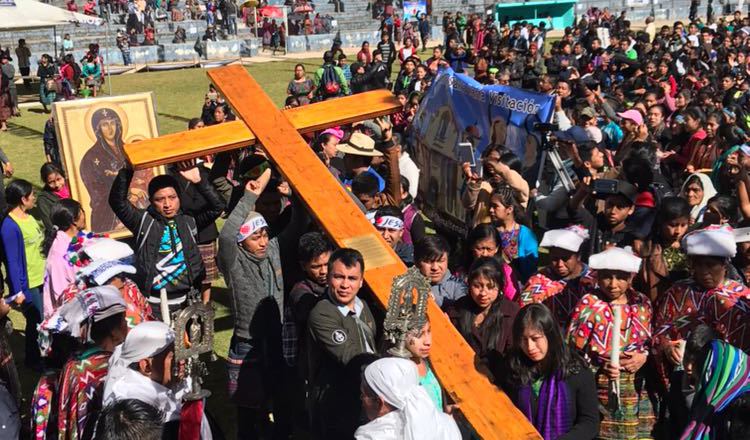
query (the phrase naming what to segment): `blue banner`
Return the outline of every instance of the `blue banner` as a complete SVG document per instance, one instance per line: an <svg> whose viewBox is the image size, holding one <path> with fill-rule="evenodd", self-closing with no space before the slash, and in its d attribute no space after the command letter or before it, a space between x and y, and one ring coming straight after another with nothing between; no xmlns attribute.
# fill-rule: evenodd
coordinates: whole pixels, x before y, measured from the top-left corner
<svg viewBox="0 0 750 440"><path fill-rule="evenodd" d="M475 155L477 159L489 144L503 145L523 160L526 150L527 141L537 142L538 137L530 139L534 132L534 123L550 121L554 110L554 96L547 95L508 86L496 85L485 86L465 75L456 73L448 68L439 74L424 98L414 119L414 127L420 142L428 147L456 160L465 156L458 145L463 142L470 142L474 147Z"/></svg>

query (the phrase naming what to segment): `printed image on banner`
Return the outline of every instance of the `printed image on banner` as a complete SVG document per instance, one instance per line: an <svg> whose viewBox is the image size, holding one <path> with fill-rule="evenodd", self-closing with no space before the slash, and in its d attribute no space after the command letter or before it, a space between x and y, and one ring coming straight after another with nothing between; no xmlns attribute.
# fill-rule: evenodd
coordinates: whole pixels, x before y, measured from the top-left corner
<svg viewBox="0 0 750 440"><path fill-rule="evenodd" d="M537 122L548 122L553 114L555 97L501 85L484 86L468 76L446 69L440 73L423 99L413 121L417 159L424 167L420 176L420 188L425 188L422 196L427 205L461 223L466 213L461 200L463 179L460 163L473 162L474 172L481 174L481 156L489 145L501 145L516 154L527 168L534 164L541 136L533 130ZM527 150L530 157L526 157Z"/></svg>
<svg viewBox="0 0 750 440"><path fill-rule="evenodd" d="M439 74L421 104L414 121L415 129L421 142L457 160L462 156L459 145L463 142L470 142L474 148L477 158L489 144L503 145L522 159L525 155L527 142L537 142L527 138L534 136L533 127L536 122L548 122L552 116L554 108L554 97L507 86L497 85L485 86L465 75L446 69Z"/></svg>
<svg viewBox="0 0 750 440"><path fill-rule="evenodd" d="M426 0L404 0L403 5L403 17L404 21L416 21L421 14L427 14L427 5Z"/></svg>

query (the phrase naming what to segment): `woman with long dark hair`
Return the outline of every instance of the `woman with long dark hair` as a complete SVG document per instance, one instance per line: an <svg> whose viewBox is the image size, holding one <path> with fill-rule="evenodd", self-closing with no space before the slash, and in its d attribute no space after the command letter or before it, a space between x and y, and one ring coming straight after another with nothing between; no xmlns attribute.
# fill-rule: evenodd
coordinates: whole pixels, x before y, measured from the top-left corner
<svg viewBox="0 0 750 440"><path fill-rule="evenodd" d="M65 199L58 202L52 209L51 217L52 227L48 230L43 249L44 253L47 257L42 297L43 307L43 316L48 319L63 302L63 292L69 285L75 281L75 269L68 259L68 250L72 240L85 228L85 215L80 203L71 199Z"/></svg>
<svg viewBox="0 0 750 440"><path fill-rule="evenodd" d="M675 282L688 277L688 258L680 243L688 229L691 219L691 206L683 197L664 197L658 210L650 240L644 241L639 251L639 255L643 258L643 264L635 283L642 291L648 295L652 302L656 302Z"/></svg>
<svg viewBox="0 0 750 440"><path fill-rule="evenodd" d="M495 257L503 266L505 281L503 292L504 296L509 300L513 300L519 290L519 283L510 265L504 263L502 259L502 247L500 234L492 224L484 223L476 226L470 230L465 243L463 265L456 271L455 275L462 278L465 283L468 275L468 270L476 260L482 257Z"/></svg>
<svg viewBox="0 0 750 440"><path fill-rule="evenodd" d="M538 242L533 232L527 225L527 221L524 210L517 200L513 190L509 187L501 187L492 194L490 201L490 216L494 225L500 233L504 261L512 266L520 281L524 284L537 269L538 249Z"/></svg>
<svg viewBox="0 0 750 440"><path fill-rule="evenodd" d="M492 257L481 257L475 261L469 271L468 278L468 294L457 300L448 313L450 318L454 325L476 353L482 365L496 378L500 377L504 362L504 357L511 344L512 335L511 330L513 321L520 307L506 298L502 293L505 279L502 264Z"/></svg>
<svg viewBox="0 0 750 440"><path fill-rule="evenodd" d="M25 337L26 365L33 368L38 368L40 363L40 354L37 345L37 324L41 323L42 305L40 290L43 283L45 262L40 250L44 237L37 220L28 213L35 205L36 199L32 184L26 180L18 179L11 182L4 191L9 211L0 228L0 236L4 250L6 271L10 288L10 295L14 302L22 307L22 311L26 319L26 332Z"/></svg>
<svg viewBox="0 0 750 440"><path fill-rule="evenodd" d="M70 199L70 191L65 174L60 165L53 163L45 163L40 170L40 176L44 186L37 196L37 206L39 210L41 219L44 225L45 230L48 234L53 228L53 223L51 218L53 209L61 200Z"/></svg>
<svg viewBox="0 0 750 440"><path fill-rule="evenodd" d="M544 304L534 303L521 309L513 322L513 344L508 356L508 373L504 379L504 387L514 403L546 440L581 440L592 439L597 435L599 426L599 415L594 376L580 357L565 345L558 325L549 309Z"/></svg>

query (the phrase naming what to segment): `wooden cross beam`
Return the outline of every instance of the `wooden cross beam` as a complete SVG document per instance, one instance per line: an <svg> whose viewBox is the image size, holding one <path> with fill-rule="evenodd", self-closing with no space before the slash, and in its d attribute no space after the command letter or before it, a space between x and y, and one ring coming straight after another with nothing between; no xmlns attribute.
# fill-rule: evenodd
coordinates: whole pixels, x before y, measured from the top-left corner
<svg viewBox="0 0 750 440"><path fill-rule="evenodd" d="M348 194L298 133L316 125L315 130L331 125L371 118L373 107L368 104L364 110L360 104L373 96L386 102L395 102L394 98L383 95L386 91L331 100L289 111L278 110L259 84L239 65L210 70L207 74L242 121L164 137L127 146L126 151L132 163L141 166L150 166L231 149L251 139L262 144L268 155L318 222L338 246L357 248L365 258L365 281L382 305L387 304L393 278L404 273L406 267L373 227ZM427 307L435 342L431 354L431 363L440 382L479 436L484 439L541 439L540 435L508 398L475 368L475 354L432 299ZM191 142L188 153L183 153L184 144L170 144L178 139ZM136 151L148 144L148 151Z"/></svg>
<svg viewBox="0 0 750 440"><path fill-rule="evenodd" d="M244 122L238 120L207 127L197 130L185 131L126 145L125 152L131 164L136 169L149 168L217 153L255 144L257 139ZM306 106L283 110L283 114L287 117L298 132L305 134L338 125L346 124L391 114L401 109L401 104L388 90L378 90L370 92L317 103Z"/></svg>

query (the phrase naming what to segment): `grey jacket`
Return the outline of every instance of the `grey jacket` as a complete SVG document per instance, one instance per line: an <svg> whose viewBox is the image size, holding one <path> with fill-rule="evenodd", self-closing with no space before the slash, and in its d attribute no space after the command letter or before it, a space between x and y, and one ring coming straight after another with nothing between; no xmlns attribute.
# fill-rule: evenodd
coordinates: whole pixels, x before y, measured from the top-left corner
<svg viewBox="0 0 750 440"><path fill-rule="evenodd" d="M453 275L448 271L446 271L445 275L439 283L431 286L431 292L436 302L441 308L445 309L449 307L459 299L467 294L467 285L462 279Z"/></svg>
<svg viewBox="0 0 750 440"><path fill-rule="evenodd" d="M219 251L217 257L217 264L232 292L232 305L234 316L234 336L249 340L258 340L270 337L269 332L280 331L280 324L283 319L284 295L281 254L287 254L286 248L296 246L296 241L306 226L305 210L300 208L299 201L295 201L291 221L279 236L271 238L268 245L266 257L260 260L248 252L237 243L236 237L240 228L250 212L254 210L257 196L251 193L246 192L232 211L225 223L219 236Z"/></svg>

